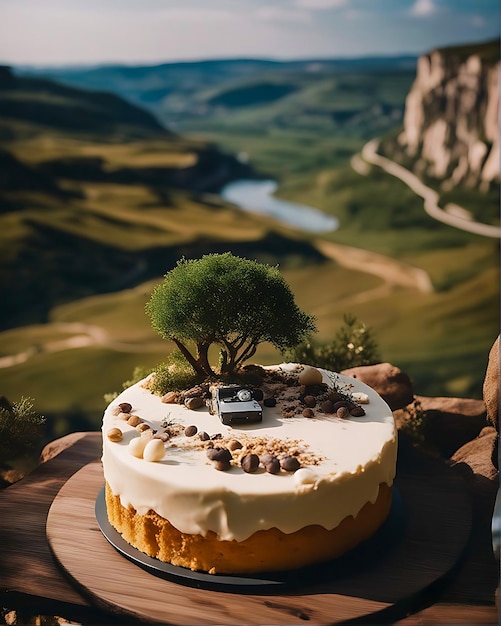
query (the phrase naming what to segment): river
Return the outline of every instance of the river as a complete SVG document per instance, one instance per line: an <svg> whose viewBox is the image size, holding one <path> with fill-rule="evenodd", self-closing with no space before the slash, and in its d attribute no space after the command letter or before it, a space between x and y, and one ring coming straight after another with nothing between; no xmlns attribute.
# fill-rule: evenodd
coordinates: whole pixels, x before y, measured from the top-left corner
<svg viewBox="0 0 501 626"><path fill-rule="evenodd" d="M296 228L315 233L328 232L338 229L339 223L337 219L315 208L281 199L273 195L278 188L278 184L272 180L263 180L244 179L234 181L228 184L220 191L220 195L226 200L249 212L267 215Z"/></svg>

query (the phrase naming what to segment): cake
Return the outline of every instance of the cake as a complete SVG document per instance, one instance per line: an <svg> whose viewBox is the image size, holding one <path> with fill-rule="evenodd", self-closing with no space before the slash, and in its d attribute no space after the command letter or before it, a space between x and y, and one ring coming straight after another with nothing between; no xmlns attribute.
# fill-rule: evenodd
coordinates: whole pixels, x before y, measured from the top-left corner
<svg viewBox="0 0 501 626"><path fill-rule="evenodd" d="M292 363L266 367L252 366L259 376L259 383L244 388L249 411L238 415L236 403L223 424L218 386L201 385L183 393L173 391L161 397L148 390L149 377L123 391L106 409L103 420L103 461L106 507L109 522L136 550L173 565L214 574L247 574L295 569L339 557L373 535L389 515L396 464L397 440L394 419L390 408L374 390L355 378Z"/></svg>

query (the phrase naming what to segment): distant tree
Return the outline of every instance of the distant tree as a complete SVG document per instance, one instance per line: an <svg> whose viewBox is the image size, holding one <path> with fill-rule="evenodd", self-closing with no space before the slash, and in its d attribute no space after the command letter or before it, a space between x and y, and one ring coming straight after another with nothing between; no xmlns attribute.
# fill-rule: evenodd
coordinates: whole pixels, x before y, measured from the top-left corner
<svg viewBox="0 0 501 626"><path fill-rule="evenodd" d="M37 443L41 441L45 419L37 414L33 407L33 399L22 397L20 401L12 404L3 396L0 396L0 465L3 465L5 462L20 456L34 448Z"/></svg>
<svg viewBox="0 0 501 626"><path fill-rule="evenodd" d="M252 357L260 343L269 342L282 351L299 343L316 329L313 317L297 308L291 291L277 268L226 253L206 255L197 260L180 260L176 267L166 274L163 281L154 290L146 308L154 329L163 337L173 341L197 374L210 377L216 373L209 362L209 349L214 343L220 346L220 374L228 374L237 371L244 361ZM194 343L194 353L190 348Z"/></svg>

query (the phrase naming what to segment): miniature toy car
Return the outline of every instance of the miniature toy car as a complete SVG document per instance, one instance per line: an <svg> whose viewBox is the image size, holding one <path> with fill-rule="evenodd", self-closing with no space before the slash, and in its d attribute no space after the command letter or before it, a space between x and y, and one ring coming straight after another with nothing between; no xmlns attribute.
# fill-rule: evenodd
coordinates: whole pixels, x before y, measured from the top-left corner
<svg viewBox="0 0 501 626"><path fill-rule="evenodd" d="M211 414L217 414L223 424L228 425L239 423L241 424L258 422L262 421L262 407L256 400L251 389L245 387L234 385L227 386L215 386L211 388L211 398L209 402L209 409Z"/></svg>

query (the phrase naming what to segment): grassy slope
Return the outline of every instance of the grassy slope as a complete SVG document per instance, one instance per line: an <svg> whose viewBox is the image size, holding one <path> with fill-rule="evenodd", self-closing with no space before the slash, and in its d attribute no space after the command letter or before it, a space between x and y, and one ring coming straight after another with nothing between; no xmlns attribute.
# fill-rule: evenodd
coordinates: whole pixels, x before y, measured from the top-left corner
<svg viewBox="0 0 501 626"><path fill-rule="evenodd" d="M39 191L13 194L24 210L0 214L0 239L3 260L15 259L33 249L35 236L44 226L79 241L105 245L132 257L147 250L166 266L184 253L198 254L218 247L279 264L301 307L317 316L321 339L327 341L336 332L346 312L352 312L374 329L383 358L403 368L414 378L417 391L423 394L481 396L481 384L489 349L499 329L499 294L498 246L493 242L437 224L425 216L420 202L402 183L375 170L363 178L349 167L349 161L375 127L367 122L353 130L322 115L302 115L295 91L290 122L284 124L283 107L233 112L201 123L195 119L185 123L192 133L190 140L136 137L111 141L87 135L67 137L20 124L7 146L18 158L34 166L46 160L78 156L103 158L106 168L152 166L187 167L206 138L217 142L230 151L248 153L254 166L282 181L281 195L331 212L341 219L341 229L327 236L330 240L391 255L429 271L437 292L425 295L410 289L393 289L364 301L361 297L383 283L369 274L346 270L331 262L305 264L301 241L310 239L226 206L213 196L170 189L162 195L147 185L58 180L61 189L81 192L80 197L62 198ZM14 354L37 344L39 351L30 360L2 371L2 393L14 399L26 394L36 398L38 409L50 417L53 434L100 424L104 393L119 389L136 365L153 366L170 347L154 335L142 310L155 278L132 289L96 296L80 292L78 299L48 309L47 320L57 323L83 322L105 329L109 339L122 345L79 348L62 352L46 352L39 346L69 336L63 327L27 327L1 333L2 354ZM266 344L259 349L256 360L270 364L281 357ZM386 83L386 98L398 100L402 85ZM268 244L260 245L269 232L278 232L284 239L270 239ZM329 93L325 85L314 96Z"/></svg>

